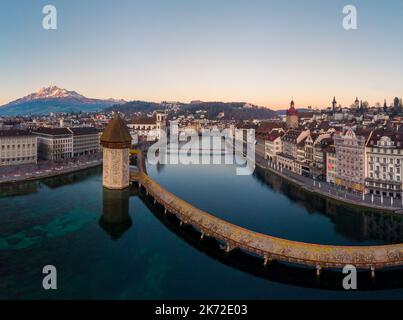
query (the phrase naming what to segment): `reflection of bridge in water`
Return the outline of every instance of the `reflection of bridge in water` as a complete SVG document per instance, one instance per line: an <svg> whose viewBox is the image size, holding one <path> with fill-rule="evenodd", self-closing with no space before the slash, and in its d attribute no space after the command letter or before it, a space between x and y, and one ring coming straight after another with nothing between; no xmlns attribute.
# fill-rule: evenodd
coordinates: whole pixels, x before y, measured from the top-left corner
<svg viewBox="0 0 403 320"><path fill-rule="evenodd" d="M287 180L277 175L273 175L270 171L257 167L254 176L257 180L274 191L283 195L313 215L318 214L327 216L333 222L338 233L342 234L352 240L357 241L370 241L374 240L389 243L398 243L403 242L403 215L390 212L381 212L375 209L355 207L343 204L330 198L325 198L314 196L309 192L296 186Z"/></svg>
<svg viewBox="0 0 403 320"><path fill-rule="evenodd" d="M156 216L161 223L183 240L194 248L219 262L228 266L257 277L276 282L300 287L330 290L345 291L342 284L345 274L328 269L323 272L320 278L315 277L310 268L303 268L275 261L268 266L264 266L260 258L250 255L239 250L234 250L229 254L222 250L219 242L212 238L206 238L200 242L200 233L191 226L180 225L180 220L173 215L168 215L164 214L164 210L162 206L155 205L152 198L146 196L146 191L142 190L138 195L152 213ZM379 270L377 273L376 281L366 272L359 272L357 275L358 290L362 291L383 290L403 288L403 270L401 268L394 270ZM135 188L132 190L139 190Z"/></svg>
<svg viewBox="0 0 403 320"><path fill-rule="evenodd" d="M138 172L131 173L131 181L139 184L140 189L144 189L147 195L153 199L154 203L162 206L166 214L173 214L180 220L181 225L188 225L199 231L201 239L208 236L219 241L227 252L238 249L260 257L264 259L264 266L274 260L316 267L318 276L323 268L342 268L347 265L353 265L357 268L371 270L373 277L376 269L399 266L403 266L403 244L396 244L380 246L341 246L310 244L282 239L259 233L237 226L216 217L193 206L166 190L147 175L145 168L145 161L141 152L131 151L138 156Z"/></svg>

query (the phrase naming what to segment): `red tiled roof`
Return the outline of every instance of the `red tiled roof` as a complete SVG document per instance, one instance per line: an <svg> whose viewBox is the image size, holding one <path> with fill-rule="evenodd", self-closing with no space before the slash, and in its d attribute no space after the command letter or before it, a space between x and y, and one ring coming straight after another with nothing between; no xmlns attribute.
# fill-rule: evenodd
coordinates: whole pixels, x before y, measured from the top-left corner
<svg viewBox="0 0 403 320"><path fill-rule="evenodd" d="M274 129L283 128L284 128L284 124L283 123L275 122L262 122L258 127L256 131L258 132L256 133L264 132L262 133L267 133Z"/></svg>
<svg viewBox="0 0 403 320"><path fill-rule="evenodd" d="M156 116L154 115L151 117L133 117L131 121L131 124L156 124Z"/></svg>
<svg viewBox="0 0 403 320"><path fill-rule="evenodd" d="M265 140L269 141L273 141L280 137L281 137L285 134L283 133L281 133L277 131L278 132L273 132L267 135Z"/></svg>

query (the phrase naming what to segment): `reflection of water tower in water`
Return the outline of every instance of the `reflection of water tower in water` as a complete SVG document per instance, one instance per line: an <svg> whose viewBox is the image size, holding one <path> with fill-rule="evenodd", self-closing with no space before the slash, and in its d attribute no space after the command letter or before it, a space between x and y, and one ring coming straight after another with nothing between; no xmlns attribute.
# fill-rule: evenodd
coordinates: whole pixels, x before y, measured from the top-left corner
<svg viewBox="0 0 403 320"><path fill-rule="evenodd" d="M129 205L130 189L128 189L130 184L129 161L129 149L131 145L131 137L124 121L117 115L110 121L101 137L101 143L103 147L103 214L99 223L104 230L111 235L112 239L118 239L123 233L129 229L132 223L129 213Z"/></svg>
<svg viewBox="0 0 403 320"><path fill-rule="evenodd" d="M132 225L132 221L129 214L129 207L130 189L120 190L111 190L104 188L103 191L103 214L98 224L110 235L113 240L119 239Z"/></svg>

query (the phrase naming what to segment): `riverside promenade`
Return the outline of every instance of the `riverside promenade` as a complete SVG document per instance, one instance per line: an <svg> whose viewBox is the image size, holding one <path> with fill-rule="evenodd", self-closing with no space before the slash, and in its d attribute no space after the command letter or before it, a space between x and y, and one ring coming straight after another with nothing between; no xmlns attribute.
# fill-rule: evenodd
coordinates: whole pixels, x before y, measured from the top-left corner
<svg viewBox="0 0 403 320"><path fill-rule="evenodd" d="M354 206L363 207L380 211L392 212L399 214L403 214L403 201L398 199L354 192L350 192L342 189L325 181L318 181L311 178L299 175L283 168L279 168L273 163L271 163L263 157L261 148L256 148L255 160L256 166L279 176L310 193L318 195L322 197L329 198L335 201Z"/></svg>
<svg viewBox="0 0 403 320"><path fill-rule="evenodd" d="M71 173L88 169L102 165L102 158L98 157L90 157L71 159L67 161L57 162L45 161L47 162L40 162L37 164L33 164L11 167L13 166L5 167L0 167L0 184L7 184L28 181L38 180Z"/></svg>

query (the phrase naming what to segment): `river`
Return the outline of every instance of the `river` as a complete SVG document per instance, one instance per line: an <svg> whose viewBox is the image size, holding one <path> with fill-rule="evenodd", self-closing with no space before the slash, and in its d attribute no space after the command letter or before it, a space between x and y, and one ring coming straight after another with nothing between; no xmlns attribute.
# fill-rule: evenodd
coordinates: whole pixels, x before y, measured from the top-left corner
<svg viewBox="0 0 403 320"><path fill-rule="evenodd" d="M326 299L401 298L403 294L403 273L399 271L379 272L375 283L367 283L366 274L362 275L362 290L350 293L339 289L341 273L330 272L318 281L313 270L275 263L265 269L262 261L237 252L224 254L213 241L206 240L202 242L186 227L179 228L174 219L166 218L134 190L119 192L103 190L101 169L97 168L64 176L0 188L0 299L7 299L240 299ZM237 176L234 165L160 165L147 167L149 175L169 190L194 205L225 220L256 231L293 240L326 244L349 245L374 245L400 242L403 238L403 219L396 215L352 209L303 193L279 178L260 170L251 176ZM58 273L58 290L45 291L42 287L42 268L46 265L55 265Z"/></svg>

